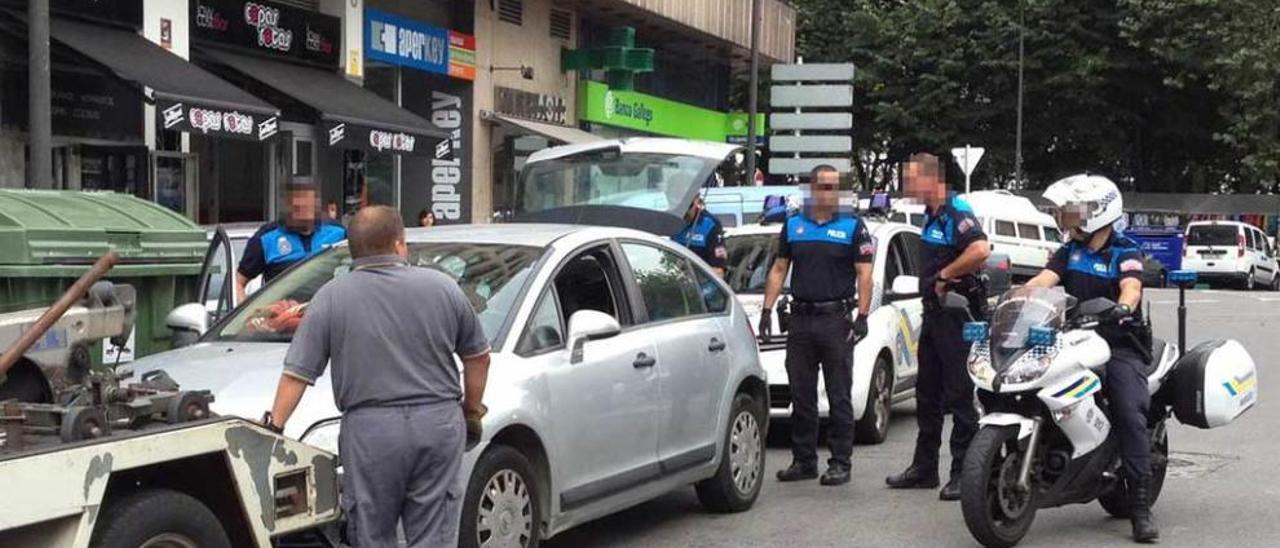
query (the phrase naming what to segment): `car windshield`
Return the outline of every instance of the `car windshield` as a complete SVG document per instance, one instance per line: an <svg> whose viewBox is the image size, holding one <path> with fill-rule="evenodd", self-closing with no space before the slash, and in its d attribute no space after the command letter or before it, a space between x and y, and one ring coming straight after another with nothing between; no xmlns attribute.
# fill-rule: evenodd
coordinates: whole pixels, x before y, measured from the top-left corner
<svg viewBox="0 0 1280 548"><path fill-rule="evenodd" d="M1049 288L1024 286L1007 291L1000 299L992 316L990 339L993 368L999 372L1016 362L1027 348L1026 339L1031 327L1049 327L1057 330L1064 326L1067 311L1075 305L1075 298L1068 295L1060 288Z"/></svg>
<svg viewBox="0 0 1280 548"><path fill-rule="evenodd" d="M776 250L777 234L741 234L728 236L725 241L727 257L726 281L735 292L744 294L763 293L768 272L772 264Z"/></svg>
<svg viewBox="0 0 1280 548"><path fill-rule="evenodd" d="M672 154L644 153L623 154L615 149L607 149L528 164L522 172L517 213L534 213L569 207L596 205L626 206L681 215L696 192L715 177L720 161L700 157Z"/></svg>
<svg viewBox="0 0 1280 548"><path fill-rule="evenodd" d="M430 242L409 244L409 264L443 271L458 282L476 310L484 331L492 343L515 304L517 297L535 262L543 250L539 247L490 244ZM325 283L352 270L348 246L331 249L291 269L256 293L213 331L212 340L227 341L289 342L303 316L310 300Z"/></svg>
<svg viewBox="0 0 1280 548"><path fill-rule="evenodd" d="M1233 225L1197 225L1189 228L1187 239L1187 245L1192 246L1233 246L1237 245L1238 228Z"/></svg>

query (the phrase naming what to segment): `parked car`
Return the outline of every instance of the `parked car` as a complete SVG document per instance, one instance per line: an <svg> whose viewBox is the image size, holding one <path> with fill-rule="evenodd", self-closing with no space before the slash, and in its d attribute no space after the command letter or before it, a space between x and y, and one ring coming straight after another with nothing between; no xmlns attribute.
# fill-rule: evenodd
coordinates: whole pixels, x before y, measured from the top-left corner
<svg viewBox="0 0 1280 548"><path fill-rule="evenodd" d="M1274 290L1280 289L1280 273L1277 269L1277 257L1266 236L1260 229L1248 224L1232 221L1196 221L1188 224L1185 233L1182 265L1184 269L1198 271L1200 279L1212 285L1231 285L1242 289L1267 288Z"/></svg>
<svg viewBox="0 0 1280 548"><path fill-rule="evenodd" d="M992 251L1007 254L1012 262L1011 272L1015 278L1024 279L1035 275L1045 267L1050 257L1061 246L1062 236L1053 217L1036 209L1030 199L1001 190L972 192L961 196L970 204L981 223L991 245Z"/></svg>
<svg viewBox="0 0 1280 548"><path fill-rule="evenodd" d="M466 480L460 545L531 546L569 528L694 483L703 505L714 511L739 511L752 507L763 481L769 393L748 316L724 283L690 252L665 236L697 193L697 187L736 146L660 139L631 139L546 149L531 156L522 180L521 214L544 223L589 219L594 226L555 224L495 224L409 229L407 235L411 264L440 270L455 278L473 302L494 352L485 400L484 437L463 463ZM349 272L351 259L345 242L290 269L213 326L197 344L135 362L135 373L163 369L181 385L210 389L215 393L214 412L256 418L272 400L294 323L273 324L266 311L283 303L306 303L326 281ZM340 423L327 373L305 394L285 434L336 452ZM579 174L607 174L609 185L592 184ZM608 224L650 227L650 232L612 227Z"/></svg>

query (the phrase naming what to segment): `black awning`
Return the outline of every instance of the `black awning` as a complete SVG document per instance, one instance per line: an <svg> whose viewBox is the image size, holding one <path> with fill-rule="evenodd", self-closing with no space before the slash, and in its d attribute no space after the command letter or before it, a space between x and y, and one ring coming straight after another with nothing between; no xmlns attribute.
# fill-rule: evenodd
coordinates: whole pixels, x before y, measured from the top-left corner
<svg viewBox="0 0 1280 548"><path fill-rule="evenodd" d="M269 137L274 131L277 108L177 56L137 34L127 31L53 17L50 23L51 38L100 64L122 79L151 88L159 110L158 116L165 129L188 131L254 139Z"/></svg>
<svg viewBox="0 0 1280 548"><path fill-rule="evenodd" d="M388 152L425 154L432 150L436 142L448 138L447 133L436 129L431 123L386 99L331 72L295 64L212 49L203 49L202 53L211 60L298 101L319 112L328 136L326 142L331 146L369 149Z"/></svg>

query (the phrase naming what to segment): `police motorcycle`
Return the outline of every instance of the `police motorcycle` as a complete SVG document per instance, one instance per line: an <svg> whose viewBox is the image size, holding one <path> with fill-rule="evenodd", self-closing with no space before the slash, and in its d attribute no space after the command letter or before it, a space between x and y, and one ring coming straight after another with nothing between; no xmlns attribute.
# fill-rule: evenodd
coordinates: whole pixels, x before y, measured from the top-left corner
<svg viewBox="0 0 1280 548"><path fill-rule="evenodd" d="M961 480L963 516L970 533L985 547L1015 546L1029 530L1038 509L1098 501L1107 512L1116 517L1130 517L1119 452L1102 386L1111 347L1096 331L1116 303L1102 297L1079 303L1060 288L1020 287L1006 292L999 300L989 322L971 321L964 326L964 337L972 346L967 369L975 383L981 412L980 427L967 452ZM1195 284L1195 272L1171 272L1169 279L1180 287L1178 347L1153 339L1147 374L1151 398L1148 423L1151 434L1152 480L1150 497L1153 504L1161 491L1168 465L1169 443L1166 423L1172 414L1182 423L1202 428L1214 428L1231 422L1258 402L1255 363L1243 346L1235 340L1206 341L1180 356L1179 349L1185 347L1185 290ZM944 307L968 311L967 299L953 292L944 296Z"/></svg>

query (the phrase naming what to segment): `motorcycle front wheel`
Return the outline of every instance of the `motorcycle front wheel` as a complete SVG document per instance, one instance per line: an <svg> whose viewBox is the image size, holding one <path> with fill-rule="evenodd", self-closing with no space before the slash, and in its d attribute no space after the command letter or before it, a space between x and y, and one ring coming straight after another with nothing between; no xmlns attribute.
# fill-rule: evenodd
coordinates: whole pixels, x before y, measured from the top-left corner
<svg viewBox="0 0 1280 548"><path fill-rule="evenodd" d="M1152 471L1149 506L1154 506L1162 490L1167 474L1169 447L1167 431L1164 422L1159 422L1153 430L1151 453L1151 463ZM1131 517L1131 505L1126 484L1122 481L1118 481L1114 488L1100 496L1098 500L1101 506L1111 515L1116 518L1127 519Z"/></svg>
<svg viewBox="0 0 1280 548"><path fill-rule="evenodd" d="M984 426L974 437L966 454L961 481L961 504L966 525L976 540L988 548L1005 548L1014 546L1024 537L1033 522L1036 510L1035 488L1025 492L1016 487L1024 454L1018 447L1018 426Z"/></svg>

